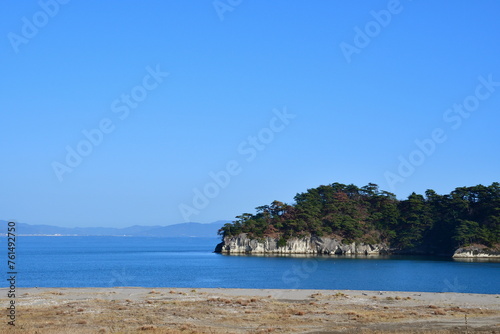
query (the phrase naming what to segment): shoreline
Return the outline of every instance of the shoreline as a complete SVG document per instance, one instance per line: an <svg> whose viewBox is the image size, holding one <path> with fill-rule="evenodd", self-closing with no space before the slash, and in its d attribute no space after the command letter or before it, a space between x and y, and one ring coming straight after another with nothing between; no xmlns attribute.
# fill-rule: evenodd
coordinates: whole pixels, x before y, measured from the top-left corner
<svg viewBox="0 0 500 334"><path fill-rule="evenodd" d="M455 299L461 296L497 296L500 300L500 292L490 293L462 292L442 292L420 291L407 291L399 290L395 291L389 290L361 290L339 289L303 289L299 288L295 289L253 288L234 288L212 287L208 288L200 287L154 287L132 286L91 287L35 287L16 287L17 292L28 293L42 292L58 290L79 294L84 291L95 292L122 290L133 292L133 291L152 290L168 290L189 291L193 290L207 292L221 292L231 294L239 292L243 295L254 296L260 296L265 292L269 292L266 296L270 293L274 295L292 294L296 298L301 298L309 292L317 293L322 292L328 293L335 292L340 292L344 293L348 292L354 295L363 294L376 294L383 293L384 295L399 294L417 294L430 297L434 295L447 296L453 296ZM0 287L0 301L5 299L9 287Z"/></svg>
<svg viewBox="0 0 500 334"><path fill-rule="evenodd" d="M243 254L262 255L275 255L279 256L286 255L336 256L382 256L405 255L449 257L453 259L491 259L500 260L500 249L498 245L491 249L484 245L478 244L461 247L449 251L442 250L436 253L435 251L411 248L392 248L388 243L380 241L378 242L366 243L359 240L345 243L342 239L334 235L324 236L318 236L310 233L305 236L288 238L285 243L279 244L282 240L275 236L268 235L261 238L257 238L246 233L240 233L236 235L224 236L221 242L216 245L214 252L226 255L239 255Z"/></svg>
<svg viewBox="0 0 500 334"><path fill-rule="evenodd" d="M134 333L146 330L150 333L340 333L352 332L377 333L383 332L398 333L446 333L465 332L465 315L469 333L488 331L500 333L500 294L447 293L424 292L347 290L197 288L154 288L132 287L94 288L45 288L17 288L16 299L17 310L16 329L29 333L53 333L60 332L83 333ZM0 288L0 303L7 308L7 288Z"/></svg>

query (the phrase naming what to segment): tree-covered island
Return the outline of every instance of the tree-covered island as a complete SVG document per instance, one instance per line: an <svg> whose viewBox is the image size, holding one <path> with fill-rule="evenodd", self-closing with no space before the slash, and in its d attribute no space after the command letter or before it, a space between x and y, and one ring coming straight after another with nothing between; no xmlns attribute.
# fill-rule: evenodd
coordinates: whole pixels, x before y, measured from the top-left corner
<svg viewBox="0 0 500 334"><path fill-rule="evenodd" d="M449 194L441 195L432 190L427 190L424 196L413 192L406 200L398 200L394 194L380 189L377 185L371 183L360 188L352 184L348 185L337 183L321 186L296 195L292 206L275 200L269 205L258 206L255 214L245 213L236 217L235 222L225 224L219 231L223 241L215 251L221 251L222 247L233 239L241 236L255 242L275 240L275 248L286 248L289 241L304 238L316 238L313 240L338 240L341 244L386 245L391 253L450 255L460 249L498 256L500 247L500 184L495 182L488 186L458 187Z"/></svg>

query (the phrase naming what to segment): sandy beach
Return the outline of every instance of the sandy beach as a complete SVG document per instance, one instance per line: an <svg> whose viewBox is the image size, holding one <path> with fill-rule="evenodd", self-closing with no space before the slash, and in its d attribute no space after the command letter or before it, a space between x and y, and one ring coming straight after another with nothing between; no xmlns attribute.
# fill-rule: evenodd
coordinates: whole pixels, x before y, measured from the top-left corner
<svg viewBox="0 0 500 334"><path fill-rule="evenodd" d="M0 327L2 333L152 333L500 333L500 295L465 294L461 293L388 292L378 291L230 289L150 288L117 287L113 288L21 288L16 291L16 327L10 326L6 316ZM10 301L7 297L7 288L0 291L2 308L7 308Z"/></svg>

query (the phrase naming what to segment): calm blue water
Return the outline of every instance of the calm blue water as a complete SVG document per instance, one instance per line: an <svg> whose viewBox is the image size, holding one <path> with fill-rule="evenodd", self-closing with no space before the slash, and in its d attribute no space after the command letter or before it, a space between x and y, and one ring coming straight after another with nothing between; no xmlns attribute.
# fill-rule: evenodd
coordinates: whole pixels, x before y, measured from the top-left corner
<svg viewBox="0 0 500 334"><path fill-rule="evenodd" d="M460 262L442 258L400 257L379 258L309 257L228 256L211 253L219 239L207 238L157 238L135 237L17 237L17 287L102 287L125 286L160 287L210 287L233 288L336 289L483 293L494 294L500 293L500 262ZM7 282L2 280L1 286L6 288Z"/></svg>

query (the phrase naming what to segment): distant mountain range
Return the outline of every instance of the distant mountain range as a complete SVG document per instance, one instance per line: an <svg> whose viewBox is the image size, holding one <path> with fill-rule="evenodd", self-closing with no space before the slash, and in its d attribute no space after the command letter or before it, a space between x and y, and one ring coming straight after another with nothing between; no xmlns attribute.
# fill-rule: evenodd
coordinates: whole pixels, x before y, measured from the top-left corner
<svg viewBox="0 0 500 334"><path fill-rule="evenodd" d="M50 235L73 236L136 236L169 237L217 237L217 231L226 223L231 221L216 221L216 222L205 224L192 222L163 226L143 226L137 225L124 228L88 227L80 227L70 228L47 225L32 225L24 223L16 223L16 235ZM0 220L1 225L6 227L0 230L0 235L7 233L7 221Z"/></svg>

